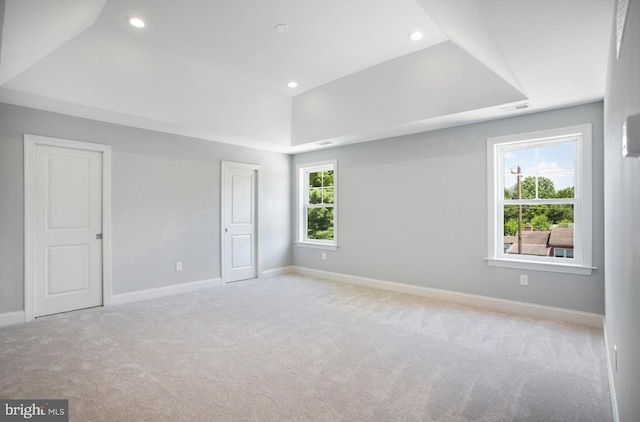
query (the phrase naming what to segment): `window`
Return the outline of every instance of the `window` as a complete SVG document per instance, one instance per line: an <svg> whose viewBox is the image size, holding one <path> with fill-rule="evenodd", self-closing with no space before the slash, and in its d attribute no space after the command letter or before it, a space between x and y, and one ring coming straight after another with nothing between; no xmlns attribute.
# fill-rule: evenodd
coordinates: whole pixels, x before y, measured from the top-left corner
<svg viewBox="0 0 640 422"><path fill-rule="evenodd" d="M494 266L585 274L591 273L591 158L591 124L573 127L487 139L489 209L488 214L488 264Z"/></svg>
<svg viewBox="0 0 640 422"><path fill-rule="evenodd" d="M337 249L337 162L333 160L319 163L305 164L297 166L298 174L298 200L299 204L298 215L298 246L315 247L329 249Z"/></svg>
<svg viewBox="0 0 640 422"><path fill-rule="evenodd" d="M565 248L554 248L554 256L557 258L573 258L573 249Z"/></svg>

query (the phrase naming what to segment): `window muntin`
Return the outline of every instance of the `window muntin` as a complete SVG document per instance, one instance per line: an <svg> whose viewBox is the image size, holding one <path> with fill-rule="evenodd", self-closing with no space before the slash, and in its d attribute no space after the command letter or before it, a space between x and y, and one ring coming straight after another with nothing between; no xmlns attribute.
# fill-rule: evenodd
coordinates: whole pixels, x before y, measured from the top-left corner
<svg viewBox="0 0 640 422"><path fill-rule="evenodd" d="M591 268L591 157L591 125L582 125L563 129L488 139L489 199L489 240L488 261L490 265L513 266L507 262L528 262L580 266ZM493 262L504 261L508 264Z"/></svg>
<svg viewBox="0 0 640 422"><path fill-rule="evenodd" d="M298 222L298 242L304 244L326 246L337 246L337 231L336 194L337 190L336 177L336 161L325 162L298 166L299 201Z"/></svg>

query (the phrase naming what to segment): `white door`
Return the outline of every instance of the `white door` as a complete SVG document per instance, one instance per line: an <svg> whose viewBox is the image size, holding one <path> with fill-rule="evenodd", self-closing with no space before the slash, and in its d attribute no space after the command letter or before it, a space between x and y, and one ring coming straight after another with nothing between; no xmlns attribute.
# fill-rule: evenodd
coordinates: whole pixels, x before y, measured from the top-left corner
<svg viewBox="0 0 640 422"><path fill-rule="evenodd" d="M33 271L34 317L101 305L103 288L102 271L102 152L36 144L34 168L34 254Z"/></svg>
<svg viewBox="0 0 640 422"><path fill-rule="evenodd" d="M257 187L258 171L257 166L223 162L223 190L224 194L223 203L223 266L224 281L229 282L253 278L257 277L257 241L256 237L257 197Z"/></svg>

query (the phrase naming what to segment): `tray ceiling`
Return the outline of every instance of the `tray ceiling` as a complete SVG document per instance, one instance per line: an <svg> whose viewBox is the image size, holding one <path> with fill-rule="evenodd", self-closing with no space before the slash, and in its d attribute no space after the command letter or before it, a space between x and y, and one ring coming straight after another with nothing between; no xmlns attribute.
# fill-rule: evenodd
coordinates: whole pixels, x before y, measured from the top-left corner
<svg viewBox="0 0 640 422"><path fill-rule="evenodd" d="M587 102L603 98L613 2L605 0L536 0L515 2L507 0L322 0L188 0L180 2L167 0L4 0L0 52L0 101L138 127L283 152L303 151L331 141L333 145L364 141ZM141 29L130 26L125 19L132 16L142 17L147 25ZM425 37L412 42L407 34L420 30ZM285 33L274 30L279 23L288 26ZM528 107L519 111L510 106L527 103ZM286 86L291 80L299 83L295 89Z"/></svg>

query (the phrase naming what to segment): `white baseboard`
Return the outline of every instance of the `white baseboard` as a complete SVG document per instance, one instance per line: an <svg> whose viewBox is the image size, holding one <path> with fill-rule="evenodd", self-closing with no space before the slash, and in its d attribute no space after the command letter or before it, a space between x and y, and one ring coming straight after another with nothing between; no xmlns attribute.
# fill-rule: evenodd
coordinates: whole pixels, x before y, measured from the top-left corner
<svg viewBox="0 0 640 422"><path fill-rule="evenodd" d="M608 376L609 385L610 389L611 402L614 422L619 422L619 417L617 401L613 374L614 370L613 362L610 355L610 350L607 332L606 321L605 319L604 324L604 339L605 353Z"/></svg>
<svg viewBox="0 0 640 422"><path fill-rule="evenodd" d="M282 267L274 269L263 271L262 274L264 276L277 275L290 273L295 272L295 267L291 266L286 266L288 267Z"/></svg>
<svg viewBox="0 0 640 422"><path fill-rule="evenodd" d="M221 278L214 278L216 279L211 279L192 282L168 286L120 294L111 296L110 305L117 305L158 298L178 294L190 292L214 287L223 286L224 284Z"/></svg>
<svg viewBox="0 0 640 422"><path fill-rule="evenodd" d="M25 311L16 311L12 312L4 313L0 314L0 327L12 325L25 322Z"/></svg>
<svg viewBox="0 0 640 422"><path fill-rule="evenodd" d="M300 267L293 267L296 273L350 284L415 295L452 302L460 304L476 306L493 310L573 323L598 328L603 328L603 315L589 313L510 300L444 290L361 277L347 275Z"/></svg>

